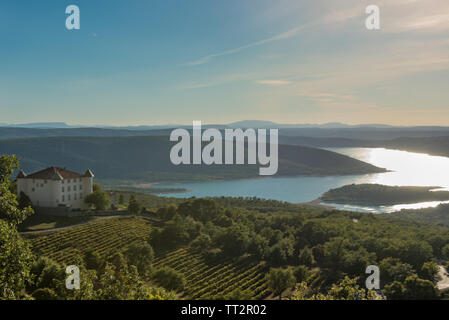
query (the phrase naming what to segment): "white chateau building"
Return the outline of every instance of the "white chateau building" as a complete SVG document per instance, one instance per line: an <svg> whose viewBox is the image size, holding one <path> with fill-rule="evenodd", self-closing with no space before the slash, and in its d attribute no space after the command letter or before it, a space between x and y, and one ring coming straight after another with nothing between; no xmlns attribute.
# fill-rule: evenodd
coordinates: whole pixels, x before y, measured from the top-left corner
<svg viewBox="0 0 449 320"><path fill-rule="evenodd" d="M29 197L34 206L41 207L49 207L49 208L62 206L69 207L73 209L87 209L88 207L84 202L84 197L93 192L93 174L89 169L83 174L70 171L64 168L52 167L28 175L21 170L17 178L17 186L18 196L22 191Z"/></svg>

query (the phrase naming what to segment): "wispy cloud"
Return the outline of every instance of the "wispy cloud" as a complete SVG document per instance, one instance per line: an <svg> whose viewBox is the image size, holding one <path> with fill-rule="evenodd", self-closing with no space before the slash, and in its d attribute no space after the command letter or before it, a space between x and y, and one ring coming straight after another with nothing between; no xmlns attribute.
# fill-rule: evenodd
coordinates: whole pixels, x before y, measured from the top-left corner
<svg viewBox="0 0 449 320"><path fill-rule="evenodd" d="M449 1L445 0L399 0L393 1L379 0L378 3L381 9L382 25L382 31L387 32L401 32L417 30L423 30L437 32L449 30L449 14L440 14L449 10ZM196 60L185 63L185 66L196 66L205 64L216 58L233 54L255 47L261 46L272 42L289 39L311 30L315 27L322 26L330 26L343 23L359 18L363 21L364 15L364 5L360 3L360 0L354 0L345 2L346 7L342 8L342 4L338 3L340 9L334 10L334 6L326 5L328 12L317 18L312 22L297 26L274 36L255 42L250 43L242 46L205 56Z"/></svg>
<svg viewBox="0 0 449 320"><path fill-rule="evenodd" d="M201 58L197 60L189 62L184 65L188 66L194 66L201 65L207 63L214 58L228 55L237 53L247 49L263 45L272 42L290 38L295 36L299 34L306 29L309 25L301 25L303 26L298 26L287 31L276 35L272 37L255 42L232 49L217 53L208 55Z"/></svg>
<svg viewBox="0 0 449 320"><path fill-rule="evenodd" d="M284 80L257 80L256 83L264 85L277 86L287 85L291 83L290 81Z"/></svg>
<svg viewBox="0 0 449 320"><path fill-rule="evenodd" d="M222 85L233 82L238 81L248 81L254 79L255 75L250 73L235 73L231 74L223 75L208 79L206 81L186 83L179 86L178 89L184 90L197 89L212 87Z"/></svg>

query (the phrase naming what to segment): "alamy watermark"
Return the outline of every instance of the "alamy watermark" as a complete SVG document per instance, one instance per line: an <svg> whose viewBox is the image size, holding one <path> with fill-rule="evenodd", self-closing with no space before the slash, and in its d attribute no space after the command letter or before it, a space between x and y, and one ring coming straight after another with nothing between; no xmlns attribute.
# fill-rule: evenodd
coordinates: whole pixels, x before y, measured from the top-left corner
<svg viewBox="0 0 449 320"><path fill-rule="evenodd" d="M278 170L278 129L269 129L269 142L267 142L267 129L259 129L224 129L224 137L218 129L210 128L202 131L201 121L193 121L192 132L192 139L188 130L180 128L173 130L170 136L170 141L179 142L172 147L170 154L170 159L173 165L199 165L203 164L208 165L232 165L234 164L241 165L245 164L245 143L247 146L247 164L265 166L259 168L259 175L267 176L276 174ZM203 142L209 142L208 144L203 147ZM270 147L268 153L267 143Z"/></svg>
<svg viewBox="0 0 449 320"><path fill-rule="evenodd" d="M365 25L368 30L380 30L380 8L376 5L370 5L366 7L365 12L365 13L369 15L366 19L365 21Z"/></svg>
<svg viewBox="0 0 449 320"><path fill-rule="evenodd" d="M67 30L79 30L80 28L80 10L78 6L74 5L68 5L66 9L66 14L70 15L66 18L66 26Z"/></svg>
<svg viewBox="0 0 449 320"><path fill-rule="evenodd" d="M80 290L80 270L78 266L74 265L71 265L66 267L66 274L68 275L66 279L66 288L69 290Z"/></svg>
<svg viewBox="0 0 449 320"><path fill-rule="evenodd" d="M366 274L370 274L367 278L365 282L366 288L370 290L379 290L380 288L380 271L378 266L374 265L371 265L366 268L365 272Z"/></svg>

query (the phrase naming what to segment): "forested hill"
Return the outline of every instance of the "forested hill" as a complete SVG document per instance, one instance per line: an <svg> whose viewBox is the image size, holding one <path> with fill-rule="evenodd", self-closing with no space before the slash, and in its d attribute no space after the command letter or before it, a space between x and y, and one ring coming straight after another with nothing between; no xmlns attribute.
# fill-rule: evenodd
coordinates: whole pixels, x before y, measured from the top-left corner
<svg viewBox="0 0 449 320"><path fill-rule="evenodd" d="M368 140L344 138L321 138L315 137L281 136L280 139L280 143L291 145L298 145L322 148L329 147L355 147L382 148L393 149L412 152L423 153L441 156L449 156L449 135L444 136L417 138L399 138L388 140Z"/></svg>
<svg viewBox="0 0 449 320"><path fill-rule="evenodd" d="M323 194L321 198L324 202L347 204L374 205L390 205L434 201L449 201L449 191L431 191L438 188L437 186L432 187L404 186L390 186L375 184L352 184L330 190Z"/></svg>
<svg viewBox="0 0 449 320"><path fill-rule="evenodd" d="M279 143L286 145L297 145L317 148L338 147L362 147L385 148L424 153L435 155L449 156L449 127L407 127L403 128L397 127L377 128L361 127L353 128L279 128ZM0 127L0 140L51 137L128 137L157 136L168 136L173 129L164 127L148 129L146 126L133 128L32 128L10 127ZM217 129L224 129L226 125L217 125ZM190 126L185 126L186 129L191 130ZM204 129L210 127L205 125Z"/></svg>
<svg viewBox="0 0 449 320"><path fill-rule="evenodd" d="M65 167L82 172L89 168L94 172L97 178L104 179L121 179L155 181L222 179L245 178L258 176L259 165L236 165L232 166L216 165L211 166L199 165L176 166L172 165L169 156L172 143L167 136L147 136L145 137L55 137L22 139L0 140L0 154L15 154L19 156L23 169L27 172L38 170L52 165ZM357 174L380 172L384 170L352 158L329 151L314 148L286 145L279 145L279 168L278 175L283 176L308 175L334 175Z"/></svg>

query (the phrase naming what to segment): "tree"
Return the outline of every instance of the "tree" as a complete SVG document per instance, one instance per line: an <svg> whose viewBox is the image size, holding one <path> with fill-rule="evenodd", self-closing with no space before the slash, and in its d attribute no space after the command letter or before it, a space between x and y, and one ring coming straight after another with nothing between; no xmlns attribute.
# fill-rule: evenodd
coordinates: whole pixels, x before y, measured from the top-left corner
<svg viewBox="0 0 449 320"><path fill-rule="evenodd" d="M102 260L98 252L91 250L90 250L86 252L84 258L85 264L87 269L93 270L97 270L101 267L102 263Z"/></svg>
<svg viewBox="0 0 449 320"><path fill-rule="evenodd" d="M32 262L34 259L29 244L20 235L17 230L17 225L24 221L30 215L35 212L29 207L20 210L16 195L11 192L11 177L13 170L19 168L19 162L15 156L0 156L0 299L16 299L20 298L27 282L30 281L30 270Z"/></svg>
<svg viewBox="0 0 449 320"><path fill-rule="evenodd" d="M154 259L154 250L149 244L145 242L139 243L134 243L125 251L125 255L129 264L136 266L140 275L145 276L148 272Z"/></svg>
<svg viewBox="0 0 449 320"><path fill-rule="evenodd" d="M250 242L248 231L238 226L232 226L219 233L214 239L214 243L219 247L226 256L233 257L238 257L244 254L247 250L249 246Z"/></svg>
<svg viewBox="0 0 449 320"><path fill-rule="evenodd" d="M223 210L214 200L208 199L193 199L195 200L190 200L179 205L178 209L178 213L182 216L192 216L195 220L200 221L204 223L208 221L214 220Z"/></svg>
<svg viewBox="0 0 449 320"><path fill-rule="evenodd" d="M209 248L212 242L210 236L206 234L202 233L193 241L191 245L192 247L197 249L204 250Z"/></svg>
<svg viewBox="0 0 449 320"><path fill-rule="evenodd" d="M405 299L406 295L406 289L404 285L400 282L398 281L394 281L390 283L386 285L385 284L384 291L385 294L388 300L400 300Z"/></svg>
<svg viewBox="0 0 449 320"><path fill-rule="evenodd" d="M0 156L0 218L6 221L15 227L26 219L26 218L35 213L31 207L20 209L16 194L11 191L12 187L11 177L14 170L19 168L19 163L16 156L4 156Z"/></svg>
<svg viewBox="0 0 449 320"><path fill-rule="evenodd" d="M22 239L17 230L5 221L0 219L0 299L18 299L21 295L22 290L25 288L26 283L30 278L30 272L31 264L34 258L28 243Z"/></svg>
<svg viewBox="0 0 449 320"><path fill-rule="evenodd" d="M347 240L341 237L337 237L329 241L324 244L324 253L325 251L324 260L325 266L330 269L334 269L337 271L341 271L345 261L345 257L347 252L346 248Z"/></svg>
<svg viewBox="0 0 449 320"><path fill-rule="evenodd" d="M431 262L426 262L423 264L419 273L419 276L425 280L434 281L439 269L439 267L437 263L429 261Z"/></svg>
<svg viewBox="0 0 449 320"><path fill-rule="evenodd" d="M278 295L280 300L282 298L282 294L285 290L294 286L296 281L294 274L292 270L293 269L272 268L266 277L268 286L276 297Z"/></svg>
<svg viewBox="0 0 449 320"><path fill-rule="evenodd" d="M190 217L185 218L177 215L171 221L167 222L165 228L161 229L155 229L151 234L150 242L153 247L159 249L169 249L177 246L181 244L185 244L194 239L201 233L202 225L201 223L196 221Z"/></svg>
<svg viewBox="0 0 449 320"><path fill-rule="evenodd" d="M411 300L419 299L432 300L439 298L439 294L438 290L431 281L427 280L421 279L415 274L410 276L405 280L404 285L406 290L406 294L405 298Z"/></svg>
<svg viewBox="0 0 449 320"><path fill-rule="evenodd" d="M427 300L432 299L439 299L439 293L437 289L431 281L419 278L416 274L411 274L413 275L408 276L403 283L396 281L386 285L384 291L387 299L396 300L403 300L401 299L410 300L423 299Z"/></svg>
<svg viewBox="0 0 449 320"><path fill-rule="evenodd" d="M250 239L250 243L249 245L248 252L252 254L256 257L261 260L265 259L269 254L270 253L269 240L262 236L258 234L253 234Z"/></svg>
<svg viewBox="0 0 449 320"><path fill-rule="evenodd" d="M367 290L359 287L357 278L350 278L347 276L336 284L332 285L332 286L328 293L328 299L331 300L375 300L380 298L375 292L371 290Z"/></svg>
<svg viewBox="0 0 449 320"><path fill-rule="evenodd" d="M403 283L407 277L411 275L415 272L413 268L410 264L404 263L397 258L388 257L382 260L379 265L381 276L382 274L381 281L384 283L389 283L394 281L398 281L399 283Z"/></svg>
<svg viewBox="0 0 449 320"><path fill-rule="evenodd" d="M48 288L41 288L36 290L32 293L32 297L37 300L58 300L58 295L52 289Z"/></svg>
<svg viewBox="0 0 449 320"><path fill-rule="evenodd" d="M129 200L128 207L128 212L131 214L139 214L141 211L141 204L135 199L134 195L132 195Z"/></svg>
<svg viewBox="0 0 449 320"><path fill-rule="evenodd" d="M447 260L449 260L449 244L446 244L442 249L442 253L443 257Z"/></svg>
<svg viewBox="0 0 449 320"><path fill-rule="evenodd" d="M141 285L137 275L137 270L135 267L130 270L125 265L121 267L108 262L105 265L104 271L99 278L99 285L100 287L97 293L97 298L101 300L125 300L132 299L134 294Z"/></svg>
<svg viewBox="0 0 449 320"><path fill-rule="evenodd" d="M303 265L299 265L301 266L297 266L294 270L294 275L297 283L303 282L306 281L310 274L310 270L305 266Z"/></svg>
<svg viewBox="0 0 449 320"><path fill-rule="evenodd" d="M120 194L119 196L118 203L119 205L123 205L124 203L124 198L123 194Z"/></svg>
<svg viewBox="0 0 449 320"><path fill-rule="evenodd" d="M345 278L341 280L337 283L333 285L330 290L326 294L320 293L316 293L308 286L306 282L302 282L296 285L295 290L292 295L292 300L377 300L381 297L375 292L371 290L367 290L359 287L357 278L352 279L346 276Z"/></svg>
<svg viewBox="0 0 449 320"><path fill-rule="evenodd" d="M316 263L311 249L308 247L306 247L301 250L300 249L299 259L299 263L308 267L311 267Z"/></svg>
<svg viewBox="0 0 449 320"><path fill-rule="evenodd" d="M278 266L286 264L293 255L294 253L294 240L290 238L283 238L272 247L270 252L269 255L269 262L273 265Z"/></svg>
<svg viewBox="0 0 449 320"><path fill-rule="evenodd" d="M28 207L32 207L32 203L30 198L22 191L21 191L19 195L18 204L19 202L19 207L20 209L24 209Z"/></svg>
<svg viewBox="0 0 449 320"><path fill-rule="evenodd" d="M167 221L173 219L177 212L177 208L174 204L170 204L170 205L160 208L157 211L157 216L163 220Z"/></svg>
<svg viewBox="0 0 449 320"><path fill-rule="evenodd" d="M107 193L102 190L98 188L93 192L85 197L85 203L89 205L94 207L96 211L103 211L107 209L109 207L110 199Z"/></svg>
<svg viewBox="0 0 449 320"><path fill-rule="evenodd" d="M179 272L169 267L162 267L154 271L152 275L152 279L153 279L166 289L171 290L183 290L185 285L185 279L183 275Z"/></svg>
<svg viewBox="0 0 449 320"><path fill-rule="evenodd" d="M349 250L345 253L345 257L343 262L342 269L343 271L351 276L358 276L365 273L366 267L371 264L372 261L376 261L376 255L373 253L369 253L365 248L361 247L356 250Z"/></svg>

